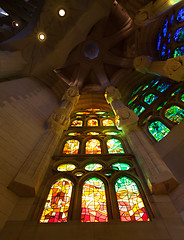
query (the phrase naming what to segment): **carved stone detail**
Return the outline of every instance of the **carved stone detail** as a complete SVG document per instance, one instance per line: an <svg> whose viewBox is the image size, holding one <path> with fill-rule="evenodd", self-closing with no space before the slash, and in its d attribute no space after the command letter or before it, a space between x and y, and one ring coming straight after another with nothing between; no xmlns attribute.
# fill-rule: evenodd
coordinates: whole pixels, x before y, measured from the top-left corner
<svg viewBox="0 0 184 240"><path fill-rule="evenodd" d="M177 56L179 57L172 58L167 60L166 63L163 68L167 76L172 79L176 81L184 81L184 56Z"/></svg>
<svg viewBox="0 0 184 240"><path fill-rule="evenodd" d="M62 98L63 101L65 101L65 100L70 102L74 104L74 106L77 102L80 96L79 94L79 90L78 87L74 86L70 87L69 87L66 92Z"/></svg>
<svg viewBox="0 0 184 240"><path fill-rule="evenodd" d="M118 89L112 86L108 86L110 87L107 87L105 93L105 97L109 105L110 103L111 105L112 101L114 101L120 99L121 99L121 94Z"/></svg>
<svg viewBox="0 0 184 240"><path fill-rule="evenodd" d="M149 71L150 66L152 62L152 58L149 56L138 56L140 57L136 57L134 60L133 64L136 70L142 73L148 73Z"/></svg>

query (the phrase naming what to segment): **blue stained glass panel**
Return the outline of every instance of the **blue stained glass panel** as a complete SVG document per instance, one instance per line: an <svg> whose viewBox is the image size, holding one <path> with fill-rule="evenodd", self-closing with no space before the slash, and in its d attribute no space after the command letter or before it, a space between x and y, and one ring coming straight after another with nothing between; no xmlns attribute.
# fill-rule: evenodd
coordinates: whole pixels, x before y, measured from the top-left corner
<svg viewBox="0 0 184 240"><path fill-rule="evenodd" d="M156 89L161 92L164 92L171 84L163 82L164 83L160 83L157 87Z"/></svg>
<svg viewBox="0 0 184 240"><path fill-rule="evenodd" d="M184 27L180 27L182 28L178 28L175 33L174 36L174 38L175 42L179 42L184 41Z"/></svg>
<svg viewBox="0 0 184 240"><path fill-rule="evenodd" d="M170 56L170 49L168 49L167 57L169 60Z"/></svg>
<svg viewBox="0 0 184 240"><path fill-rule="evenodd" d="M170 43L171 37L171 33L169 33L168 36L168 43Z"/></svg>
<svg viewBox="0 0 184 240"><path fill-rule="evenodd" d="M165 59L166 49L166 43L164 41L161 51L161 59L164 60Z"/></svg>
<svg viewBox="0 0 184 240"><path fill-rule="evenodd" d="M177 21L182 22L184 21L184 7L182 7L179 11L177 15Z"/></svg>
<svg viewBox="0 0 184 240"><path fill-rule="evenodd" d="M168 26L168 19L165 19L163 29L163 33L164 37L166 37Z"/></svg>
<svg viewBox="0 0 184 240"><path fill-rule="evenodd" d="M157 45L157 50L161 49L160 48L161 40L161 34L159 32L158 36Z"/></svg>
<svg viewBox="0 0 184 240"><path fill-rule="evenodd" d="M175 57L184 55L184 47L179 47L175 49L174 52L173 57Z"/></svg>
<svg viewBox="0 0 184 240"><path fill-rule="evenodd" d="M145 96L144 101L145 102L150 105L156 98L157 100L157 96L153 94L147 94L149 95Z"/></svg>
<svg viewBox="0 0 184 240"><path fill-rule="evenodd" d="M142 106L140 105L136 107L133 111L138 115L139 115L146 109Z"/></svg>
<svg viewBox="0 0 184 240"><path fill-rule="evenodd" d="M172 25L174 20L174 14L171 15L170 25Z"/></svg>

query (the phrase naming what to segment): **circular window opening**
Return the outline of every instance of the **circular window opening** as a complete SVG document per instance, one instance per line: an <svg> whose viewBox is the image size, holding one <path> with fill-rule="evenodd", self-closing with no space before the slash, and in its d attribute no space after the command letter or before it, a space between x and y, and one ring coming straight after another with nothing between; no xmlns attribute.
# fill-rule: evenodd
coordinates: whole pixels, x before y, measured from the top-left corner
<svg viewBox="0 0 184 240"><path fill-rule="evenodd" d="M90 59L94 59L98 57L99 51L98 45L94 43L91 43L87 44L84 48L84 53L85 57L89 58Z"/></svg>

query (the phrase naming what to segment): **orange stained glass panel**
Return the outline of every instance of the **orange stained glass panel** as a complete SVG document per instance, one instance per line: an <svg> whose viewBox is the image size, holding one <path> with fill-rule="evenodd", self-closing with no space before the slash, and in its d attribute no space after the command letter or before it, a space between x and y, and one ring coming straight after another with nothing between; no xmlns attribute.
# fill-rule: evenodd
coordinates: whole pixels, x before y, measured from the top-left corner
<svg viewBox="0 0 184 240"><path fill-rule="evenodd" d="M81 127L83 125L83 121L81 120L74 120L73 122L72 120L71 126L74 127Z"/></svg>
<svg viewBox="0 0 184 240"><path fill-rule="evenodd" d="M90 119L89 121L88 119L87 126L98 126L98 120L96 119Z"/></svg>
<svg viewBox="0 0 184 240"><path fill-rule="evenodd" d="M114 122L110 119L104 119L102 123L103 123L103 126L114 126Z"/></svg>
<svg viewBox="0 0 184 240"><path fill-rule="evenodd" d="M63 154L78 154L79 146L79 142L78 140L70 139L72 140L67 140L64 146L63 150Z"/></svg>
<svg viewBox="0 0 184 240"><path fill-rule="evenodd" d="M90 140L86 142L86 146L85 153L88 154L101 154L101 150L100 141L96 139L90 139Z"/></svg>

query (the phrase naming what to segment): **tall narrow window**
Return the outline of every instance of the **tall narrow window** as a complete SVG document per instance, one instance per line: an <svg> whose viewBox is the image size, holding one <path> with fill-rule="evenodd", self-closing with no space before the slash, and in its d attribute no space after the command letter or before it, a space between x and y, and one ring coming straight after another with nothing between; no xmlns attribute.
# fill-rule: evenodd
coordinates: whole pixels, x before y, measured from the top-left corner
<svg viewBox="0 0 184 240"><path fill-rule="evenodd" d="M84 222L106 222L108 221L107 208L106 203L105 186L103 182L99 179L95 177L94 177L84 182L82 196L82 204L81 209L82 207L81 216L81 221Z"/></svg>
<svg viewBox="0 0 184 240"><path fill-rule="evenodd" d="M78 154L79 146L79 142L78 140L70 139L72 140L67 140L64 146L63 150L63 154Z"/></svg>
<svg viewBox="0 0 184 240"><path fill-rule="evenodd" d="M121 221L149 221L148 215L147 215L144 204L142 200L137 186L135 182L131 179L127 177L121 177L116 181L115 188L118 204Z"/></svg>
<svg viewBox="0 0 184 240"><path fill-rule="evenodd" d="M67 222L68 214L70 203L73 185L71 181L65 178L61 178L53 185L52 186L48 195L41 218L40 219L40 223L52 223Z"/></svg>
<svg viewBox="0 0 184 240"><path fill-rule="evenodd" d="M108 140L107 139L107 144L108 152L109 154L116 153L125 153L120 140L113 138Z"/></svg>
<svg viewBox="0 0 184 240"><path fill-rule="evenodd" d="M86 142L86 146L85 153L88 154L101 154L101 150L100 141L96 139L90 139L90 140Z"/></svg>

